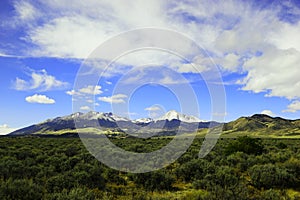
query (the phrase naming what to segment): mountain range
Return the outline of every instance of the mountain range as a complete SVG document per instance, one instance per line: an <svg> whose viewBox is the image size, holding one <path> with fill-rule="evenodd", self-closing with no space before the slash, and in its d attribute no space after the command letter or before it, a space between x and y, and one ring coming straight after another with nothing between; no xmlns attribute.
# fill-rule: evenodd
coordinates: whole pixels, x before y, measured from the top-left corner
<svg viewBox="0 0 300 200"><path fill-rule="evenodd" d="M171 110L161 117L156 119L146 118L131 120L127 118L116 115L110 112L106 113L92 111L85 113L78 112L65 116L47 120L38 124L32 125L15 131L9 134L10 136L25 135L39 135L46 134L59 135L69 133L76 133L78 130L83 133L104 133L108 134L127 133L134 135L138 135L145 134L145 137L156 135L170 135L175 134L179 131L184 132L194 132L200 129L220 125L216 122L208 122L201 120L196 117L187 115Z"/></svg>
<svg viewBox="0 0 300 200"><path fill-rule="evenodd" d="M260 137L296 137L300 136L300 120L291 120L278 117L273 117L262 114L257 114L247 117L241 117L236 120L223 124L212 121L203 121L194 116L190 116L171 110L161 117L157 118L157 119L145 118L133 120L110 113L105 113L92 111L85 113L78 112L65 116L47 120L38 124L32 125L15 131L9 134L9 136L40 135L49 135L53 136L62 135L69 135L74 136L79 132L85 134L97 134L120 135L125 135L129 134L135 136L147 138L155 135L159 136L164 135L174 135L179 132L187 133L199 131L197 132L201 135L206 133L207 128L223 125L223 129L222 136L227 137L233 137L245 134Z"/></svg>

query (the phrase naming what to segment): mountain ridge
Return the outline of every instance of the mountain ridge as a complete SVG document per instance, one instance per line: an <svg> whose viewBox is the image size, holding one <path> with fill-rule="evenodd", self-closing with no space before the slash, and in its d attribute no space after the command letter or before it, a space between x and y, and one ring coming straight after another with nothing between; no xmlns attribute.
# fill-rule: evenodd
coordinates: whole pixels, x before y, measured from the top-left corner
<svg viewBox="0 0 300 200"><path fill-rule="evenodd" d="M91 111L87 113L78 112L65 116L52 119L11 132L9 136L35 135L52 134L77 133L78 129L83 132L94 132L107 134L108 133L121 133L126 134L126 132L133 133L137 136L140 134L156 135L174 135L177 131L194 132L220 125L223 123L211 121L204 121L192 116L185 115L172 110L161 117L156 119L146 118L131 120L125 117L121 117L110 112L106 113ZM255 114L251 116L244 116L230 122L223 124L223 136L236 136L245 134L248 135L260 136L291 137L300 137L300 119L292 120L279 117L273 117L263 114Z"/></svg>
<svg viewBox="0 0 300 200"><path fill-rule="evenodd" d="M300 119L290 120L292 119L286 119L279 117L272 117L268 115L262 114L256 114L246 117L241 117L233 121L224 124L223 129L223 135L230 135L243 134L247 134L257 136L265 136L284 137L295 136L300 137Z"/></svg>
<svg viewBox="0 0 300 200"><path fill-rule="evenodd" d="M95 128L103 132L109 130L115 132L128 132L132 133L151 132L173 132L172 134L177 131L180 130L188 132L196 131L199 128L205 128L209 127L210 122L203 122L199 119L193 116L184 115L173 110L171 110L161 117L157 119L146 118L143 119L131 120L125 117L121 117L110 112L106 113L102 112L91 111L86 113L79 112L64 116L46 120L46 121L33 125L17 130L8 135L27 135L49 133L53 132L58 133L63 130L70 131L77 129L91 128Z"/></svg>

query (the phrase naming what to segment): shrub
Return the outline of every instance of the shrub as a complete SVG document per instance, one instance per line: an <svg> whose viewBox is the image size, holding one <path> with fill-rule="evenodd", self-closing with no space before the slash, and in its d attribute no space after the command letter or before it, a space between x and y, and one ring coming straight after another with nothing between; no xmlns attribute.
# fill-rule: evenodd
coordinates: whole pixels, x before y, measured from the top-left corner
<svg viewBox="0 0 300 200"><path fill-rule="evenodd" d="M42 199L42 187L36 184L31 180L25 179L16 179L14 180L10 178L6 181L2 180L0 180L0 199L7 200L11 199L12 200L25 200L30 199L34 200L37 199Z"/></svg>
<svg viewBox="0 0 300 200"><path fill-rule="evenodd" d="M134 182L138 185L139 185L143 186L146 190L153 191L157 190L158 191L166 190L170 190L172 189L172 185L175 181L174 177L173 177L169 174L166 172L159 170L160 171L148 172L150 173L136 174L132 175L133 177Z"/></svg>
<svg viewBox="0 0 300 200"><path fill-rule="evenodd" d="M243 152L247 154L250 154L259 155L263 153L264 147L262 144L260 139L256 138L252 138L247 136L242 136L244 137L240 137L233 141L232 141L226 146L224 151L226 155L229 155L235 152Z"/></svg>
<svg viewBox="0 0 300 200"><path fill-rule="evenodd" d="M286 168L271 164L266 164L264 165L255 165L251 168L249 170L249 174L251 178L252 182L253 185L258 188L265 188L267 189L276 187L279 188L286 188L293 185L295 183L295 179L292 174L290 174Z"/></svg>

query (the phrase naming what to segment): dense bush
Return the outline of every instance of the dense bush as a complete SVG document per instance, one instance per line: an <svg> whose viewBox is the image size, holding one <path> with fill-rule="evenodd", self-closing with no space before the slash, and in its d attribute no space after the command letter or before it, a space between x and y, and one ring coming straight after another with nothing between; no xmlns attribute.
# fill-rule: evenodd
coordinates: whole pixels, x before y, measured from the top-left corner
<svg viewBox="0 0 300 200"><path fill-rule="evenodd" d="M213 172L215 167L204 159L193 159L191 160L186 162L179 166L176 170L176 174L178 178L184 180L182 181L188 182L192 180L199 179L203 178L208 172Z"/></svg>
<svg viewBox="0 0 300 200"><path fill-rule="evenodd" d="M235 152L243 152L247 154L250 154L259 155L263 153L264 147L261 141L261 139L248 137L249 136L242 136L244 137L239 137L235 140L231 141L226 147L224 150L225 154L228 155L229 155Z"/></svg>
<svg viewBox="0 0 300 200"><path fill-rule="evenodd" d="M255 165L249 169L249 174L251 178L253 185L258 188L265 188L269 189L270 188L285 188L294 187L295 185L295 177L284 167L271 164L267 164L263 165Z"/></svg>
<svg viewBox="0 0 300 200"><path fill-rule="evenodd" d="M142 186L147 190L152 191L159 190L157 191L166 190L171 190L172 188L172 186L175 181L174 177L172 176L167 172L163 170L159 170L149 173L133 174L132 176L132 180L138 185Z"/></svg>
<svg viewBox="0 0 300 200"><path fill-rule="evenodd" d="M6 180L1 179L0 182L0 199L5 200L16 200L20 199L29 200L27 199L37 200L42 199L43 191L43 190L42 186L36 184L30 179L14 179L10 178Z"/></svg>
<svg viewBox="0 0 300 200"><path fill-rule="evenodd" d="M0 199L81 199L196 199L218 200L223 199L255 200L272 199L297 199L300 195L300 140L255 139L248 137L240 137L235 140L227 139L219 140L214 149L204 159L199 159L198 155L203 139L197 138L185 154L174 163L161 170L140 174L133 174L121 172L109 168L97 161L84 147L79 138L0 138ZM117 139L111 138L112 142L126 150L140 152L148 152L156 150L169 143L171 139L164 138L156 139Z"/></svg>

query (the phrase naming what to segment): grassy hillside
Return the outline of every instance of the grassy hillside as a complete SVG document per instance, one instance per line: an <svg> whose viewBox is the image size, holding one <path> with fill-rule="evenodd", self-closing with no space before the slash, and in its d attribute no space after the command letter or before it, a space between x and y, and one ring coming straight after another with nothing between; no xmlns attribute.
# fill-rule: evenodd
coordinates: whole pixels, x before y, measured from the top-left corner
<svg viewBox="0 0 300 200"><path fill-rule="evenodd" d="M225 137L234 137L242 135L248 135L256 137L292 137L290 138L300 137L300 120L289 120L277 117L275 118L265 115L254 115L250 117L242 117L234 121L224 124L222 136Z"/></svg>

